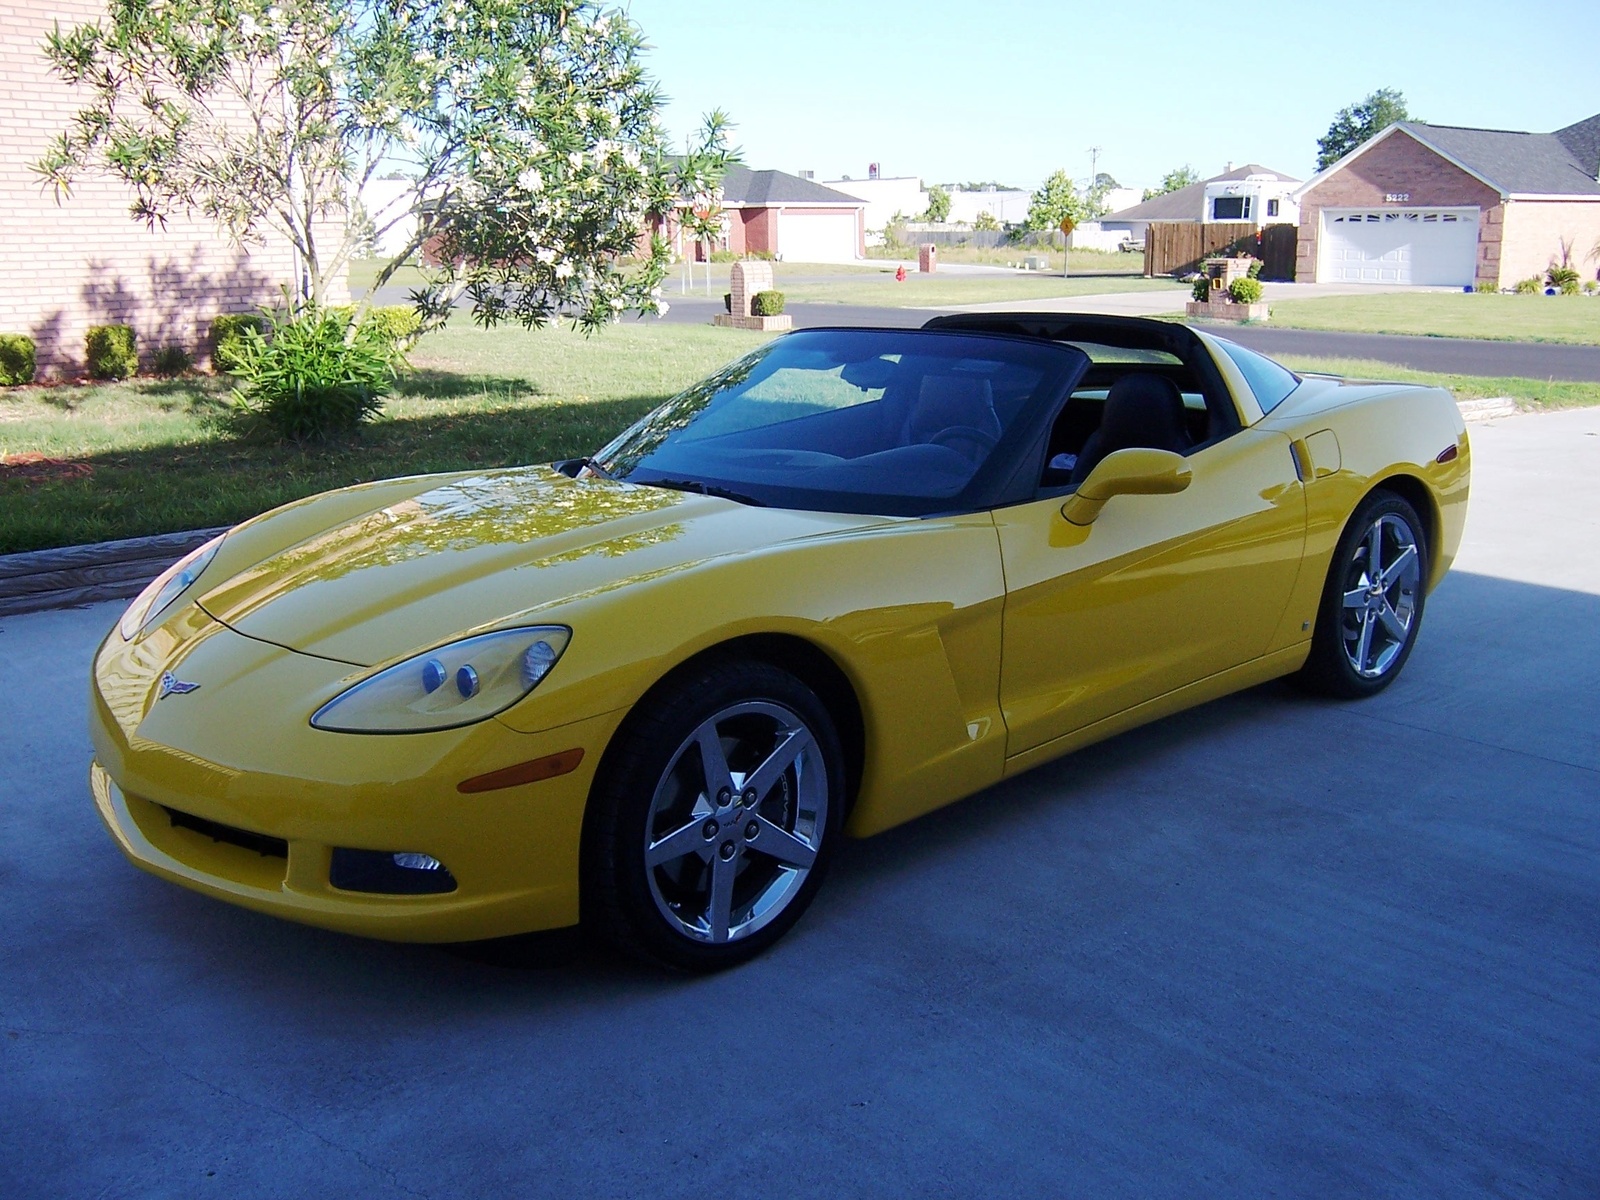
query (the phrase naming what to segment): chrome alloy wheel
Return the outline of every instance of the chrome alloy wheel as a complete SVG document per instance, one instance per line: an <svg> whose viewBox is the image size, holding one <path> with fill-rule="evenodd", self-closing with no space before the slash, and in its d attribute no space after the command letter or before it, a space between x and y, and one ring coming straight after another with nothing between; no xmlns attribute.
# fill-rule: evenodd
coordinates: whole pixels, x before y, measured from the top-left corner
<svg viewBox="0 0 1600 1200"><path fill-rule="evenodd" d="M701 723L674 753L655 790L646 823L645 863L652 899L668 924L696 942L724 943L750 936L776 918L795 898L815 863L827 825L828 775L817 740L801 718L787 707L767 701L745 701L722 709Z"/></svg>
<svg viewBox="0 0 1600 1200"><path fill-rule="evenodd" d="M1391 512L1377 518L1356 546L1346 572L1343 600L1342 642L1347 660L1361 678L1374 679L1383 676L1400 656L1411 636L1416 622L1422 563L1415 534L1405 520Z"/></svg>

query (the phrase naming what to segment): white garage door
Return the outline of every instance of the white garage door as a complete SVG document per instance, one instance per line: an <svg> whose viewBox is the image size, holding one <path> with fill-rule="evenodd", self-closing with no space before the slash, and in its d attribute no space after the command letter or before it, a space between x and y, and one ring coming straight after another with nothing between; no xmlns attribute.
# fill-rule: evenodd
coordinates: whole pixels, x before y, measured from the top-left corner
<svg viewBox="0 0 1600 1200"><path fill-rule="evenodd" d="M859 256L856 214L854 210L837 213L795 213L784 211L779 213L778 253L785 262L837 263L855 261Z"/></svg>
<svg viewBox="0 0 1600 1200"><path fill-rule="evenodd" d="M1323 210L1318 281L1453 286L1471 284L1475 277L1479 212L1478 208L1451 208L1447 209Z"/></svg>

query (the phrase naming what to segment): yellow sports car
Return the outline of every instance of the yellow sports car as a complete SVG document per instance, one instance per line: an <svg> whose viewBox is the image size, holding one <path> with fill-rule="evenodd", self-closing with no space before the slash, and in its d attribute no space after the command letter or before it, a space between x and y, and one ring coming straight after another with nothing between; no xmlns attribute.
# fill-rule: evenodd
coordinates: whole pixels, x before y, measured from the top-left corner
<svg viewBox="0 0 1600 1200"><path fill-rule="evenodd" d="M1369 696L1397 677L1416 641L1427 595L1448 569L1463 531L1469 480L1468 440L1452 397L1439 389L1299 376L1241 346L1176 324L1132 319L1001 314L937 319L921 330L811 329L773 341L664 404L590 457L546 466L387 480L306 499L246 522L177 563L137 598L97 652L92 682L93 794L111 834L137 866L218 898L328 928L399 940L462 942L584 924L623 948L683 969L719 969L771 946L807 908L840 837L879 832L1117 731L1284 674L1341 697Z"/></svg>

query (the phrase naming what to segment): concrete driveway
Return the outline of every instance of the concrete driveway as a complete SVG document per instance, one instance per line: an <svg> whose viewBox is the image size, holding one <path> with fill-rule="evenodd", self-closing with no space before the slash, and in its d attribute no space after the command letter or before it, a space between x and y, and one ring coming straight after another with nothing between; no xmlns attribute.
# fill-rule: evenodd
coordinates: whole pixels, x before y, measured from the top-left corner
<svg viewBox="0 0 1600 1200"><path fill-rule="evenodd" d="M0 1197L589 1196L1594 1197L1600 1190L1600 760L1594 706L1600 683L1600 411L1511 418L1473 429L1477 474L1468 544L1457 571L1431 599L1419 646L1400 684L1366 704L1328 704L1270 684L1095 747L847 851L808 918L773 955L716 979L672 979L600 956L541 970L512 970L304 929L212 902L136 872L100 830L85 788L84 673L116 607L36 614L0 624Z"/></svg>

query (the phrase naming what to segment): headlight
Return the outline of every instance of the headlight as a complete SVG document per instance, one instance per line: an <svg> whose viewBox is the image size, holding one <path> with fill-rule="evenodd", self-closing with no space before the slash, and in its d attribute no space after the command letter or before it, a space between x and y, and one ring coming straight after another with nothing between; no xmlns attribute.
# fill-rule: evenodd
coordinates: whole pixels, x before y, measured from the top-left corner
<svg viewBox="0 0 1600 1200"><path fill-rule="evenodd" d="M559 625L512 629L474 636L414 656L366 678L321 707L311 718L312 727L322 730L355 733L399 733L454 728L483 720L510 707L531 692L550 670L570 642L570 630Z"/></svg>
<svg viewBox="0 0 1600 1200"><path fill-rule="evenodd" d="M213 559L226 534L207 542L176 562L148 585L135 599L121 618L119 629L124 640L130 641L151 624L186 590L196 581Z"/></svg>

